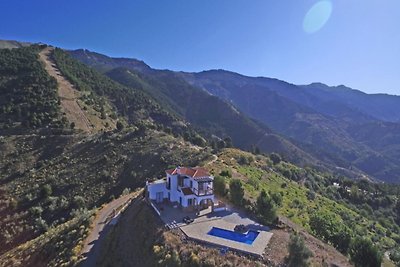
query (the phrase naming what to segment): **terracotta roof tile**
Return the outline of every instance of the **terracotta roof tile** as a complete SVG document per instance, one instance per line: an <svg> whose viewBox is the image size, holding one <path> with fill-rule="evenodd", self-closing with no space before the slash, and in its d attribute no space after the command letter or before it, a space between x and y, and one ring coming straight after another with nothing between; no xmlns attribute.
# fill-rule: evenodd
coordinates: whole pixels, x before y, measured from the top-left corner
<svg viewBox="0 0 400 267"><path fill-rule="evenodd" d="M188 167L176 167L178 168L167 170L165 172L171 175L180 174L192 177L196 180L198 180L195 178L205 177L209 177L210 175L206 169L201 167L196 167L192 168Z"/></svg>

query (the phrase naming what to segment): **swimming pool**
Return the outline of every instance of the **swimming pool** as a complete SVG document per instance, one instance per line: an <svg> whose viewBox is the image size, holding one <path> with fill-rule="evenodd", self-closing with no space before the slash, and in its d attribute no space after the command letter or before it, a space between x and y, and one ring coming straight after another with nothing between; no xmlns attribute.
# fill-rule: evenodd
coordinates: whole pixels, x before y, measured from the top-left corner
<svg viewBox="0 0 400 267"><path fill-rule="evenodd" d="M257 237L259 233L259 232L253 230L249 230L246 234L236 232L215 227L211 227L213 228L207 233L210 235L222 238L228 239L234 241L243 243L251 245Z"/></svg>

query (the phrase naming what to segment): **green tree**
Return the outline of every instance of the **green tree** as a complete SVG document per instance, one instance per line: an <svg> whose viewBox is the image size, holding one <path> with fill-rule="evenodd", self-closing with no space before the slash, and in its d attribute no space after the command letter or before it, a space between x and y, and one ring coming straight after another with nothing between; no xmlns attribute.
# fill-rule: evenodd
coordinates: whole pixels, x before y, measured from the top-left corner
<svg viewBox="0 0 400 267"><path fill-rule="evenodd" d="M83 197L79 196L75 196L73 199L73 204L74 208L81 209L85 207L85 199Z"/></svg>
<svg viewBox="0 0 400 267"><path fill-rule="evenodd" d="M229 148L233 147L232 141L231 137L227 137L224 139L225 145L228 149Z"/></svg>
<svg viewBox="0 0 400 267"><path fill-rule="evenodd" d="M230 182L229 186L230 192L230 198L232 202L236 205L242 205L243 201L244 194L244 190L242 184L242 182L238 179L232 179Z"/></svg>
<svg viewBox="0 0 400 267"><path fill-rule="evenodd" d="M264 190L263 189L257 199L256 205L257 213L260 217L263 223L268 224L273 223L277 217L276 213L277 207L276 209L275 203L268 193Z"/></svg>
<svg viewBox="0 0 400 267"><path fill-rule="evenodd" d="M243 155L241 155L238 160L238 163L241 165L249 165L250 161L249 163L249 158Z"/></svg>
<svg viewBox="0 0 400 267"><path fill-rule="evenodd" d="M221 176L215 176L214 181L214 188L215 192L221 196L225 196L227 192L226 187L225 178Z"/></svg>
<svg viewBox="0 0 400 267"><path fill-rule="evenodd" d="M171 252L173 253L167 253L167 255L165 257L165 262L164 262L166 266L171 267L177 267L181 266L181 261L179 255L175 249Z"/></svg>
<svg viewBox="0 0 400 267"><path fill-rule="evenodd" d="M288 247L289 252L288 261L288 266L291 267L305 267L309 266L308 259L312 256L312 252L305 246L304 240L300 235L296 234L292 234L290 237L290 241Z"/></svg>
<svg viewBox="0 0 400 267"><path fill-rule="evenodd" d="M206 146L206 140L199 135L196 134L193 138L192 136L192 143L195 145L202 147Z"/></svg>
<svg viewBox="0 0 400 267"><path fill-rule="evenodd" d="M276 153L271 153L270 156L269 156L272 161L274 165L279 164L281 161L282 160L280 155Z"/></svg>
<svg viewBox="0 0 400 267"><path fill-rule="evenodd" d="M117 121L116 126L118 131L122 131L124 127L123 123L119 121Z"/></svg>
<svg viewBox="0 0 400 267"><path fill-rule="evenodd" d="M352 261L356 267L380 267L382 260L382 255L379 251L376 246L374 246L370 240L365 238L357 237L351 244L349 253Z"/></svg>
<svg viewBox="0 0 400 267"><path fill-rule="evenodd" d="M222 176L227 177L232 177L232 172L229 170L227 169L220 172L221 177Z"/></svg>
<svg viewBox="0 0 400 267"><path fill-rule="evenodd" d="M41 194L43 198L46 198L52 195L52 191L53 193L51 185L47 184L46 184L42 186L41 190Z"/></svg>
<svg viewBox="0 0 400 267"><path fill-rule="evenodd" d="M347 253L350 245L351 237L350 231L348 227L344 226L342 221L335 214L326 212L318 212L310 215L310 228L317 236L330 243L336 248L343 253Z"/></svg>
<svg viewBox="0 0 400 267"><path fill-rule="evenodd" d="M398 222L400 223L400 199L398 200L397 201L395 208L395 213L397 217Z"/></svg>
<svg viewBox="0 0 400 267"><path fill-rule="evenodd" d="M270 191L270 195L276 206L281 206L283 199L283 192L273 192L271 193Z"/></svg>

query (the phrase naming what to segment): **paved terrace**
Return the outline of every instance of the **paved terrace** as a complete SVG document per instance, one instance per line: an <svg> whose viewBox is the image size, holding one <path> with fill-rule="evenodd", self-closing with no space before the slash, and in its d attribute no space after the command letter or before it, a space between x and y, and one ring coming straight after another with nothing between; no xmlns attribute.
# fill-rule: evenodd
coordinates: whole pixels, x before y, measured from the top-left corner
<svg viewBox="0 0 400 267"><path fill-rule="evenodd" d="M211 208L201 211L199 215L196 215L196 212L184 212L179 208L175 208L167 204L157 205L157 207L160 211L162 220L168 225L175 227L180 227L183 232L190 238L205 243L225 247L241 252L243 252L257 256L262 256L267 245L273 234L270 232L268 227L261 225L250 219L243 213L238 211L230 210L225 211L211 212ZM259 234L252 244L247 244L209 235L208 232L214 227L220 228L233 231L236 225L239 224L245 225L250 229L255 230L259 232ZM195 219L193 223L187 225L181 221L186 216Z"/></svg>

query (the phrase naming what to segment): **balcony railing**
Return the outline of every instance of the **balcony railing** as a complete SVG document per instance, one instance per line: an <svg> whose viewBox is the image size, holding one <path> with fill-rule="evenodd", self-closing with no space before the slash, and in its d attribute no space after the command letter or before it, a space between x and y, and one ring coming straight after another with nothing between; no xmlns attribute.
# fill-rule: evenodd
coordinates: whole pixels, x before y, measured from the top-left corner
<svg viewBox="0 0 400 267"><path fill-rule="evenodd" d="M197 196L212 195L213 193L213 188L204 189L192 188L192 190Z"/></svg>

